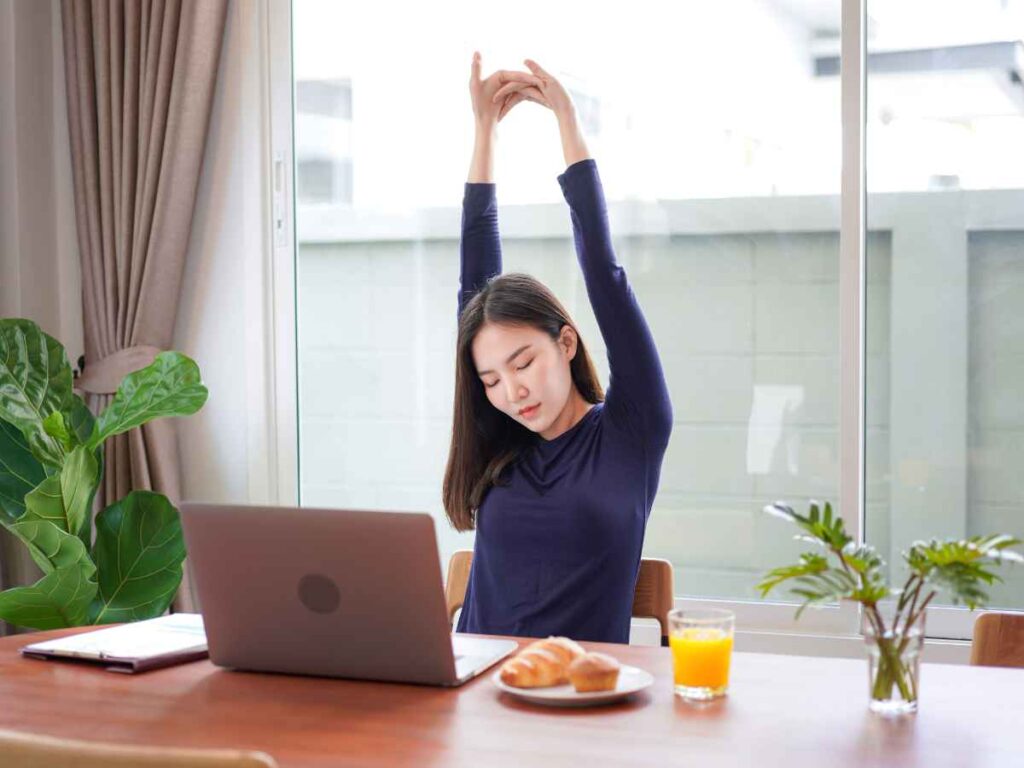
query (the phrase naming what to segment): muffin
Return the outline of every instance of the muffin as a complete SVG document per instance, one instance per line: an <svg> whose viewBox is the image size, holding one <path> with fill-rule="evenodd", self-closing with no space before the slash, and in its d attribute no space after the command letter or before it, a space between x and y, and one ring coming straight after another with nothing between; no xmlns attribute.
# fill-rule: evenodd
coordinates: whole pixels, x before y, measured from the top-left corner
<svg viewBox="0 0 1024 768"><path fill-rule="evenodd" d="M617 660L607 655L599 653L587 653L573 662L569 667L568 672L569 680L578 693L615 690L621 666Z"/></svg>

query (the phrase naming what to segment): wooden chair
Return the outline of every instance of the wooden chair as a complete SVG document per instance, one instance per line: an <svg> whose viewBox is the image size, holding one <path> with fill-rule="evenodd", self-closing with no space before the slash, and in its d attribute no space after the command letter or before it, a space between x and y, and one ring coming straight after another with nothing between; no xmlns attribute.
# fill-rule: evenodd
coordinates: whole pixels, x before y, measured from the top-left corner
<svg viewBox="0 0 1024 768"><path fill-rule="evenodd" d="M0 766L16 766L20 768L53 768L58 765L64 768L277 768L277 763L268 755L262 752L212 749L186 749L131 746L73 740L6 730L0 730Z"/></svg>
<svg viewBox="0 0 1024 768"><path fill-rule="evenodd" d="M632 616L636 618L653 618L659 622L662 646L668 646L668 613L673 607L673 569L669 560L644 558L641 563L634 595ZM470 572L473 554L471 550L458 550L452 556L449 563L445 589L449 621L453 622L456 611L463 605Z"/></svg>
<svg viewBox="0 0 1024 768"><path fill-rule="evenodd" d="M1005 667L1024 667L1024 614L986 613L977 618L974 624L970 664L975 665Z"/></svg>

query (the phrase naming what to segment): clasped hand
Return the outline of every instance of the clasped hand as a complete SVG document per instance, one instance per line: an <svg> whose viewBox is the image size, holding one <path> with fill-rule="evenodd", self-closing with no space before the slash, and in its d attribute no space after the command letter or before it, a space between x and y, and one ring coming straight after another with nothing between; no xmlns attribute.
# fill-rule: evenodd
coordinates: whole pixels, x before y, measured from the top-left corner
<svg viewBox="0 0 1024 768"><path fill-rule="evenodd" d="M498 70L486 78L481 78L481 54L475 51L472 61L470 87L473 109L478 125L485 127L492 127L502 120L514 106L523 101L532 101L552 110L560 120L574 113L573 103L568 93L557 79L531 59L523 60L530 72L511 70Z"/></svg>

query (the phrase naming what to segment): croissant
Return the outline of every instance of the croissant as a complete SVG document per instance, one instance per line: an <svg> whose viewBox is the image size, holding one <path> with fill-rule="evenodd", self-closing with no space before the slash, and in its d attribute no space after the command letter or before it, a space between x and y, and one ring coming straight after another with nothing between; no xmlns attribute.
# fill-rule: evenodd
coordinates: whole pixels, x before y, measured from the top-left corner
<svg viewBox="0 0 1024 768"><path fill-rule="evenodd" d="M545 639L537 640L526 647L523 651L524 652L539 648L551 651L557 655L567 666L577 659L585 655L586 653L585 649L574 641L566 637L556 636L552 636Z"/></svg>
<svg viewBox="0 0 1024 768"><path fill-rule="evenodd" d="M545 687L566 684L568 680L568 667L576 659L582 657L585 653L584 649L569 638L561 637L552 637L529 644L515 657L505 662L500 671L500 678L506 684L514 687L525 688Z"/></svg>

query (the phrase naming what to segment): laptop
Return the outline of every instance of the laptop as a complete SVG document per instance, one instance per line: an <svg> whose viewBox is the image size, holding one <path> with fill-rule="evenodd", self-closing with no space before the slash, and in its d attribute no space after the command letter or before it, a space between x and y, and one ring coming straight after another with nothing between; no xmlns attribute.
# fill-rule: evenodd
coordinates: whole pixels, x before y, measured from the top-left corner
<svg viewBox="0 0 1024 768"><path fill-rule="evenodd" d="M516 642L452 634L448 620L433 518L421 513L183 503L180 512L188 556L202 612L211 661L220 666L245 670L448 686L464 684L517 649Z"/></svg>

